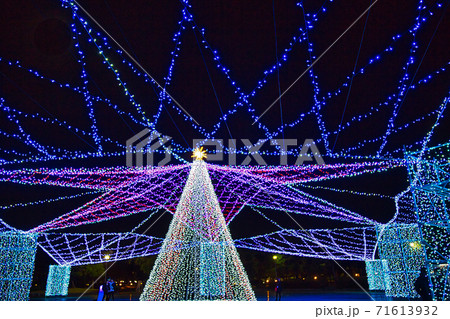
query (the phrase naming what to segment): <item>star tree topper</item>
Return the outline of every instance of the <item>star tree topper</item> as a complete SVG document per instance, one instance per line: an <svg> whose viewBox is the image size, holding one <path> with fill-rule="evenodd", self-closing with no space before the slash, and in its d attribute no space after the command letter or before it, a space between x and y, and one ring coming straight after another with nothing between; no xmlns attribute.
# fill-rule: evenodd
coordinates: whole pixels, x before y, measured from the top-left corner
<svg viewBox="0 0 450 319"><path fill-rule="evenodd" d="M192 157L196 160L202 160L207 158L206 152L207 151L202 148L204 147L199 147L201 148L195 148L191 157Z"/></svg>

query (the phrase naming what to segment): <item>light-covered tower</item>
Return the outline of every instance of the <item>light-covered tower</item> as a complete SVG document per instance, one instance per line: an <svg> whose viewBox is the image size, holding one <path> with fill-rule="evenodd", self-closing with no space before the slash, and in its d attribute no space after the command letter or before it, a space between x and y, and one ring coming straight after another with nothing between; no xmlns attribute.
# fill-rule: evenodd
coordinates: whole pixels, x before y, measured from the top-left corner
<svg viewBox="0 0 450 319"><path fill-rule="evenodd" d="M256 300L248 279L223 216L205 163L206 153L201 148L194 151L194 160L180 200L160 252L139 300Z"/></svg>

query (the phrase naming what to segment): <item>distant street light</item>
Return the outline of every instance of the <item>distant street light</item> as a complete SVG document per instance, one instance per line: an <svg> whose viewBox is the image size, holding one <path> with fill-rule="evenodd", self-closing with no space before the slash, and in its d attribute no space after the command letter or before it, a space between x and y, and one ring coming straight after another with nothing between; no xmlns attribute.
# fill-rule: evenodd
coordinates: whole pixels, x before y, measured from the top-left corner
<svg viewBox="0 0 450 319"><path fill-rule="evenodd" d="M272 257L275 262L275 280L276 280L278 276L277 273L276 261L278 257L277 255L273 255L273 257Z"/></svg>
<svg viewBox="0 0 450 319"><path fill-rule="evenodd" d="M103 256L103 257L105 261L105 273L104 271L105 279L105 283L107 280L107 275L108 265L108 261L109 261L111 257L110 254L109 255L108 253Z"/></svg>

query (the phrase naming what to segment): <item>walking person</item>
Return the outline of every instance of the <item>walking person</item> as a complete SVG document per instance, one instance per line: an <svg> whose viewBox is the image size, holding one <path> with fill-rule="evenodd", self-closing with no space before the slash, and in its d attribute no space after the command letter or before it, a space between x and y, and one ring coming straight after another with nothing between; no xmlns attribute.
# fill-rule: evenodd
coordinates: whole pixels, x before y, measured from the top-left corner
<svg viewBox="0 0 450 319"><path fill-rule="evenodd" d="M427 271L425 267L422 267L419 275L414 284L415 289L416 291L420 296L423 301L432 301L431 295L429 287L429 283L427 275Z"/></svg>
<svg viewBox="0 0 450 319"><path fill-rule="evenodd" d="M110 278L107 280L106 287L107 287L106 292L106 296L107 294L106 300L109 301L111 300L114 301L114 295L116 286L114 281Z"/></svg>
<svg viewBox="0 0 450 319"><path fill-rule="evenodd" d="M104 292L103 297L103 301L107 301L109 300L108 289L108 280L106 280L103 285L103 290Z"/></svg>
<svg viewBox="0 0 450 319"><path fill-rule="evenodd" d="M278 279L275 287L276 301L281 301L281 296L282 288L281 281L282 280Z"/></svg>
<svg viewBox="0 0 450 319"><path fill-rule="evenodd" d="M105 296L104 289L105 284L104 286L104 284L100 284L99 289L97 300L98 301L103 301Z"/></svg>

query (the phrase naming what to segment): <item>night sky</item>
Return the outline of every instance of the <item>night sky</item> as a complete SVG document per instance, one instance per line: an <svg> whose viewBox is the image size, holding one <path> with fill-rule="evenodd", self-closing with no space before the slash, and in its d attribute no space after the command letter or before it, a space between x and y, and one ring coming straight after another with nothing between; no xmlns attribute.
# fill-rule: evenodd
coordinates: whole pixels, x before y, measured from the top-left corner
<svg viewBox="0 0 450 319"><path fill-rule="evenodd" d="M304 13L318 12L323 5L327 10L318 14L318 20L307 34L316 58L373 2L369 0L341 1L305 1L302 8L293 1L242 0L214 1L193 1L189 10L197 27L193 30L192 23L186 23L180 39L181 43L168 92L209 132L219 120L238 100L236 89L217 67L210 49L205 49L201 29L208 43L221 57L220 62L228 68L230 77L246 93L252 91L264 76L264 72L281 59L293 37L306 27ZM422 120L388 139L383 156L403 157L403 152L398 150L423 140L435 121L437 114L425 115L437 109L449 92L449 71L435 72L449 63L448 31L450 27L446 7L436 8L437 1L423 1L435 13L428 17L414 39L408 31L413 26L417 11L417 1L395 1L379 0L369 12L359 20L313 68L321 98L328 92L335 92L353 71L365 66L377 55L382 56L379 61L367 67L364 73L354 77L350 93L347 85L338 96L328 99L322 106L321 114L325 129L334 133L342 119L344 123L386 101L390 95L396 93L414 40L418 45L415 61L409 68L410 80L406 83L415 84L430 74L434 74L429 82L407 91L394 126L399 127L425 116ZM91 124L83 95L31 75L26 69L32 69L51 79L74 86L82 85L81 71L70 25L73 21L70 10L62 7L57 0L18 0L0 2L0 95L8 106L25 113L38 113L48 118L60 120L89 132ZM165 82L175 46L173 35L180 27L183 1L125 0L78 1L160 84ZM310 57L307 45L304 41L293 45L279 71L266 76L267 84L224 122L214 137L221 139L248 139L254 143L266 134L253 121L247 110L251 108L258 117L308 66L307 61ZM84 53L90 94L111 100L124 111L137 115L93 45L87 42L86 32L79 36L80 48ZM272 132L283 123L290 123L314 107L314 89L310 74L306 74L260 120ZM25 117L22 124L27 133L40 143L71 151L96 152L95 140L69 129ZM393 103L389 102L372 116L356 122L338 134L329 134L328 143L338 153L363 141L383 136L393 111ZM394 196L408 186L407 171L403 168L380 174L325 182L317 185L384 194ZM56 203L0 211L1 217L18 228L29 229L77 207L96 196L92 195ZM366 198L338 193L310 190L314 194L381 222L387 222L394 214L394 201L382 198ZM145 127L119 115L103 102L96 102L94 108L99 134L125 145L125 141ZM192 138L204 138L173 105L165 102L156 128L184 148L192 148ZM152 117L158 110L158 88L145 82L122 63L122 58L112 50L107 55L120 71L128 87L147 114ZM0 206L79 193L83 190L38 186L27 186L0 183ZM327 154L320 127L314 115L308 113L302 122L286 129L276 138L315 139L326 163L362 161L354 158L333 158ZM81 167L125 165L125 156L105 156L98 159L50 160L3 165L11 170L26 167ZM253 212L244 210L229 227L234 238L247 237L269 231ZM1 158L9 161L22 158L9 150L35 155L35 151L20 141L1 135ZM75 231L124 231L141 220L143 216L134 216L115 222L79 228ZM436 145L450 140L447 110L429 144ZM380 140L346 154L373 158L381 144ZM17 133L17 127L8 120L6 111L0 109L0 129L4 132ZM171 216L167 214L150 235L164 236ZM118 145L104 143L104 153L124 151ZM318 220L304 218L301 223L306 227L318 227ZM268 164L277 164L278 155L264 157ZM102 32L90 19L80 12L95 32ZM8 65L7 61L20 61L23 68ZM267 144L263 149L274 153L275 147ZM190 153L179 153L185 160L190 160ZM381 53L392 44L393 52ZM319 226L335 226L330 221ZM293 164L296 157L289 157L289 164ZM397 35L402 35L398 41L391 40Z"/></svg>

